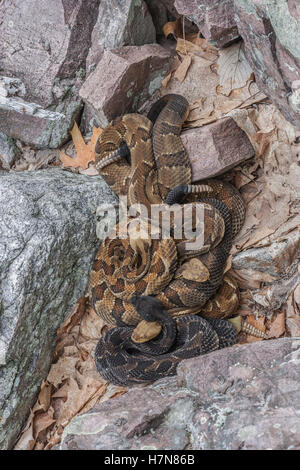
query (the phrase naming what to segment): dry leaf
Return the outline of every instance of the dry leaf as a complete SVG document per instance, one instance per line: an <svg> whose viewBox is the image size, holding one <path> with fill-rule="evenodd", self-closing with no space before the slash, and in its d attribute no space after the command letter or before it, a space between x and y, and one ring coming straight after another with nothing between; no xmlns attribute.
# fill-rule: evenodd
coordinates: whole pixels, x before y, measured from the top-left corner
<svg viewBox="0 0 300 470"><path fill-rule="evenodd" d="M37 442L34 448L34 450L44 450L45 446L42 442Z"/></svg>
<svg viewBox="0 0 300 470"><path fill-rule="evenodd" d="M276 314L274 318L272 318L270 328L268 332L268 337L271 338L278 338L282 336L285 332L285 314L284 312L280 312Z"/></svg>
<svg viewBox="0 0 300 470"><path fill-rule="evenodd" d="M40 405L42 410L46 412L50 406L51 400L52 385L45 381L43 381L41 386L41 390L38 397L38 402Z"/></svg>
<svg viewBox="0 0 300 470"><path fill-rule="evenodd" d="M294 293L292 293L288 298L286 308L286 323L287 331L291 337L299 337L300 335L300 310L297 306L296 301L295 303Z"/></svg>
<svg viewBox="0 0 300 470"><path fill-rule="evenodd" d="M72 167L76 168L81 167L85 171L88 167L89 163L95 160L95 149L98 138L102 134L102 129L100 128L93 127L93 131L92 136L90 141L87 145L84 140L76 122L71 132L72 137L76 151L76 158L70 157L63 153L64 152L59 151L59 157L61 161L65 167Z"/></svg>
<svg viewBox="0 0 300 470"><path fill-rule="evenodd" d="M247 82L253 73L251 68L247 61L242 48L242 42L238 42L230 46L231 47L224 48L219 51L218 68L218 73L220 77L220 84L223 88L223 93L227 95L233 90L237 88L241 88L245 86Z"/></svg>
<svg viewBox="0 0 300 470"><path fill-rule="evenodd" d="M299 285L295 288L294 293L294 297L295 301L300 309L300 284L297 284Z"/></svg>
<svg viewBox="0 0 300 470"><path fill-rule="evenodd" d="M240 248L244 250L256 246L257 244L271 235L274 234L275 230L266 226L263 226L263 227L256 231L255 232L249 239L247 236L247 240L244 244L239 235L236 239L236 243Z"/></svg>
<svg viewBox="0 0 300 470"><path fill-rule="evenodd" d="M108 327L104 321L100 316L96 314L94 310L89 306L86 310L85 314L82 319L80 323L80 333L81 337L88 341L90 339L94 340L98 340L104 333L108 328Z"/></svg>
<svg viewBox="0 0 300 470"><path fill-rule="evenodd" d="M182 36L182 27L181 18L179 18L175 21L169 22L164 25L163 28L163 32L166 38L167 37L170 35L173 35L175 39Z"/></svg>
<svg viewBox="0 0 300 470"><path fill-rule="evenodd" d="M50 449L59 442L64 428L76 414L86 412L102 399L105 400L123 393L127 390L123 387L108 388L108 383L100 377L95 365L94 353L97 342L107 327L101 318L91 308L86 306L87 298L82 296L74 307L66 321L59 330L59 337L54 356L55 361L52 365L46 381L42 385L38 400L34 406L26 427L16 447L24 450L33 449Z"/></svg>
<svg viewBox="0 0 300 470"><path fill-rule="evenodd" d="M14 448L14 450L32 450L34 447L36 441L35 440L33 436L33 429L31 425L27 430L23 432L20 438Z"/></svg>
<svg viewBox="0 0 300 470"><path fill-rule="evenodd" d="M178 37L177 42L176 51L184 55L191 54L205 59L210 62L215 62L218 57L218 53L217 49L210 45L205 39L199 38L195 43L185 39L179 38Z"/></svg>
<svg viewBox="0 0 300 470"><path fill-rule="evenodd" d="M88 297L81 297L77 302L73 308L71 312L65 321L59 329L58 328L57 335L59 339L63 334L68 333L70 332L73 327L77 324L78 324L84 313L87 306Z"/></svg>
<svg viewBox="0 0 300 470"><path fill-rule="evenodd" d="M68 379L74 375L75 368L77 363L78 363L79 359L78 357L68 357L62 356L56 364L52 364L49 374L47 378L47 381L53 384L56 389L60 384L61 384L67 379Z"/></svg>
<svg viewBox="0 0 300 470"><path fill-rule="evenodd" d="M168 84L172 76L172 72L170 72L162 81L162 86L165 88Z"/></svg>
<svg viewBox="0 0 300 470"><path fill-rule="evenodd" d="M181 63L174 74L174 78L175 78L181 83L183 82L185 78L189 68L192 62L192 57L188 55L186 55L183 59L182 63Z"/></svg>
<svg viewBox="0 0 300 470"><path fill-rule="evenodd" d="M237 189L239 189L250 182L248 181L253 179L255 178L250 176L252 175L246 175L241 172L239 172L235 175L234 184Z"/></svg>
<svg viewBox="0 0 300 470"><path fill-rule="evenodd" d="M35 413L31 410L30 409L30 414L27 420L27 422L23 430L21 435L14 448L14 450L32 450L35 444L35 440L33 436L33 421Z"/></svg>
<svg viewBox="0 0 300 470"><path fill-rule="evenodd" d="M123 394L127 391L125 387L113 385L114 384L109 384L106 391L99 401L99 403L102 403L108 400L108 399L115 398Z"/></svg>
<svg viewBox="0 0 300 470"><path fill-rule="evenodd" d="M168 75L163 79L162 83L162 87L165 88L166 88L168 84L171 79L173 74L181 64L181 63L178 57L176 56L175 60L174 60L170 71Z"/></svg>
<svg viewBox="0 0 300 470"><path fill-rule="evenodd" d="M34 419L33 424L33 433L36 439L38 439L39 435L45 430L51 426L55 421L53 418L53 409L52 412L48 412L37 414Z"/></svg>
<svg viewBox="0 0 300 470"><path fill-rule="evenodd" d="M66 401L62 407L61 413L57 421L57 424L61 424L63 426L67 425L73 417L87 407L87 405L97 392L101 396L106 389L106 385L100 381L96 381L88 377L84 377L80 388L75 379L71 378L69 380L68 396Z"/></svg>
<svg viewBox="0 0 300 470"><path fill-rule="evenodd" d="M89 399L86 402L84 406L83 405L80 411L80 414L86 413L87 412L95 406L105 394L105 393L107 389L108 385L106 382L105 384L101 384L98 389L93 393L95 394L90 395Z"/></svg>

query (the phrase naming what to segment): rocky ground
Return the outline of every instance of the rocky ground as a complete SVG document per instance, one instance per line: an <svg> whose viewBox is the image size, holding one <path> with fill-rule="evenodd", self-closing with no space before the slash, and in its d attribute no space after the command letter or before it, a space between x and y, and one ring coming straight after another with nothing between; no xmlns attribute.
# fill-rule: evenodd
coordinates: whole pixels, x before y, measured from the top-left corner
<svg viewBox="0 0 300 470"><path fill-rule="evenodd" d="M132 449L300 449L299 358L300 314L299 222L300 138L300 9L296 0L270 2L246 0L97 0L57 1L54 8L49 0L0 0L0 343L0 448L37 449L85 449L89 448ZM183 94L190 102L190 112L181 137L191 159L194 181L219 175L239 187L247 207L245 225L235 241L227 267L237 280L241 291L240 315L267 335L267 341L240 333L239 345L182 363L177 378L166 379L148 387L126 390L104 382L94 369L93 352L97 341L106 327L90 308L85 296L89 270L98 242L96 234L96 209L102 203L116 203L116 199L93 167L95 143L101 130L112 118L127 112L146 112L158 97L171 92Z"/></svg>
<svg viewBox="0 0 300 470"><path fill-rule="evenodd" d="M121 397L94 406L88 413L80 415L73 419L63 432L60 448L73 450L86 449L139 450L137 449L160 450L168 449L177 450L209 450L214 449L225 450L300 449L299 440L300 425L299 414L299 375L296 369L299 358L300 339L285 338L280 341L275 340L220 350L198 358L184 361L179 367L177 378L163 379L143 389L134 388Z"/></svg>

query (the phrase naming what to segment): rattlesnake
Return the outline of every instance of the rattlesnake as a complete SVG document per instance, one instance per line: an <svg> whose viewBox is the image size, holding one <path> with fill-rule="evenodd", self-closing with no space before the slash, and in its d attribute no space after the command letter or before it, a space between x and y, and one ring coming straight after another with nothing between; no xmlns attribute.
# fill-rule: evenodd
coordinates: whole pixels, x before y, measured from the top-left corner
<svg viewBox="0 0 300 470"><path fill-rule="evenodd" d="M161 322L163 326L161 333L154 340L140 344L134 343L130 338L134 327L118 327L110 329L98 342L95 353L96 362L98 370L105 379L117 385L132 385L150 382L163 377L176 374L177 366L182 360L210 352L220 348L233 345L237 340L237 331L231 323L225 320L214 319L206 320L197 315L183 315L173 320L163 309L161 303L157 299L146 296L133 296L133 304L142 317L148 322Z"/></svg>
<svg viewBox="0 0 300 470"><path fill-rule="evenodd" d="M148 233L137 240L130 236L126 239L107 237L99 247L91 272L89 290L92 307L106 322L118 328L108 332L99 342L96 352L96 362L100 373L112 368L116 361L121 361L125 368L120 377L110 377L113 382L132 383L131 370L138 370L139 381L154 380L160 376L157 371L161 365L164 376L174 373L176 350L176 337L181 337L180 329L185 329L181 359L202 353L215 349L223 344L218 340L220 329L215 321L213 328L209 321L229 317L237 306L238 296L235 282L228 276L223 276L224 269L234 236L238 233L243 223L245 211L243 202L237 190L229 184L216 180L207 180L198 185L191 185L192 175L190 163L180 138L181 127L188 113L188 102L180 95L167 95L157 102L146 117L136 114L129 114L114 120L105 128L97 143L96 168L117 195L128 197L128 206L141 203L149 210L158 203L189 205L192 213L200 200L204 218L204 242L201 249L191 252L187 250L187 238L151 239ZM142 365L148 353L142 352L156 340L161 346L166 340L166 323L173 322L177 330L173 345L167 354L169 367L162 366L163 357L159 355L154 359L148 356L146 370ZM132 296L154 296L161 307L154 310L164 312L165 322L143 320L143 312L131 303ZM128 334L132 337L130 350L141 348L137 354L140 362L133 367L125 353L120 353L120 344L128 344ZM194 343L195 329L189 332L189 323L198 325L198 342ZM233 336L232 326L227 326L231 345ZM208 340L214 327L214 341ZM194 315L200 312L207 320ZM119 343L115 338L127 338ZM196 350L190 345L198 343ZM126 225L132 224L130 218ZM170 362L170 353L174 361Z"/></svg>

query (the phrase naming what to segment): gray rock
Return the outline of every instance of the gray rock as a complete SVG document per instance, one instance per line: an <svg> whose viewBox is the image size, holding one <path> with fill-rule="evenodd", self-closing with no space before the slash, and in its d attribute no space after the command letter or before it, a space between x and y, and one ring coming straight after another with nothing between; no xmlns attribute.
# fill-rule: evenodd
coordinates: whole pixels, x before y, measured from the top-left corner
<svg viewBox="0 0 300 470"><path fill-rule="evenodd" d="M85 64L91 40L91 34L97 15L99 0L57 0L54 9L51 0L26 0L20 1L3 0L0 4L0 48L1 66L0 89L0 131L37 148L58 147L68 138L68 131L79 114L82 106L78 91L85 73Z"/></svg>
<svg viewBox="0 0 300 470"><path fill-rule="evenodd" d="M149 450L182 449L206 450L223 449L300 449L300 338L284 338L272 341L265 341L222 349L200 357L184 361L179 365L177 383L175 378L164 379L144 388L133 388L126 394L96 406L89 412L74 418L64 431L59 449L103 449L118 450L145 449Z"/></svg>
<svg viewBox="0 0 300 470"><path fill-rule="evenodd" d="M293 125L300 127L300 10L298 2L293 1L280 0L265 2L259 2L252 0L234 0L237 26L245 44L245 53L254 73L259 86L272 100L282 113Z"/></svg>
<svg viewBox="0 0 300 470"><path fill-rule="evenodd" d="M239 252L233 259L232 266L235 271L244 270L251 270L263 273L268 273L271 280L279 279L286 276L294 260L296 261L300 251L300 232L295 231L281 239L273 242L270 246L249 249Z"/></svg>
<svg viewBox="0 0 300 470"><path fill-rule="evenodd" d="M87 72L88 74L95 69L103 54L104 50L109 50L131 45L139 46L156 42L156 33L154 25L146 4L143 0L102 0L100 4L99 11L96 23L92 33L92 41L87 60Z"/></svg>
<svg viewBox="0 0 300 470"><path fill-rule="evenodd" d="M2 167L6 169L10 169L15 162L20 156L21 153L15 142L15 140L9 137L5 134L1 132L0 133L0 165L2 165Z"/></svg>
<svg viewBox="0 0 300 470"><path fill-rule="evenodd" d="M170 69L171 63L171 53L158 44L138 46L127 46L112 50L106 50L101 59L94 72L90 74L80 90L80 95L84 101L88 105L89 113L89 126L93 124L98 126L105 127L110 121L116 117L129 112L136 112L156 91L160 89L163 79Z"/></svg>
<svg viewBox="0 0 300 470"><path fill-rule="evenodd" d="M117 202L115 197L101 178L75 175L58 169L50 169L23 173L3 172L0 176L0 414L1 418L0 437L0 448L5 449L10 448L16 439L33 404L42 381L47 376L57 329L64 320L79 297L85 294L89 272L96 248L99 244L96 235L96 209L100 204Z"/></svg>
<svg viewBox="0 0 300 470"><path fill-rule="evenodd" d="M233 0L175 0L174 6L175 6L179 14L184 16L198 25L199 29L205 38L211 42L215 47L222 47L227 45L231 42L239 37L239 34L234 16L234 7Z"/></svg>

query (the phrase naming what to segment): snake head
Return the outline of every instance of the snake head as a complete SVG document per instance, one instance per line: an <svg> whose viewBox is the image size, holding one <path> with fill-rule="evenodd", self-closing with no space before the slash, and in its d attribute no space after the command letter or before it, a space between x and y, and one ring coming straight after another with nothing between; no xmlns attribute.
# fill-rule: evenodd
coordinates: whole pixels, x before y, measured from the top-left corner
<svg viewBox="0 0 300 470"><path fill-rule="evenodd" d="M161 302L157 298L150 296L133 295L131 299L131 303L134 307L140 316L145 320L149 322L153 322L160 319L163 312L163 306Z"/></svg>

